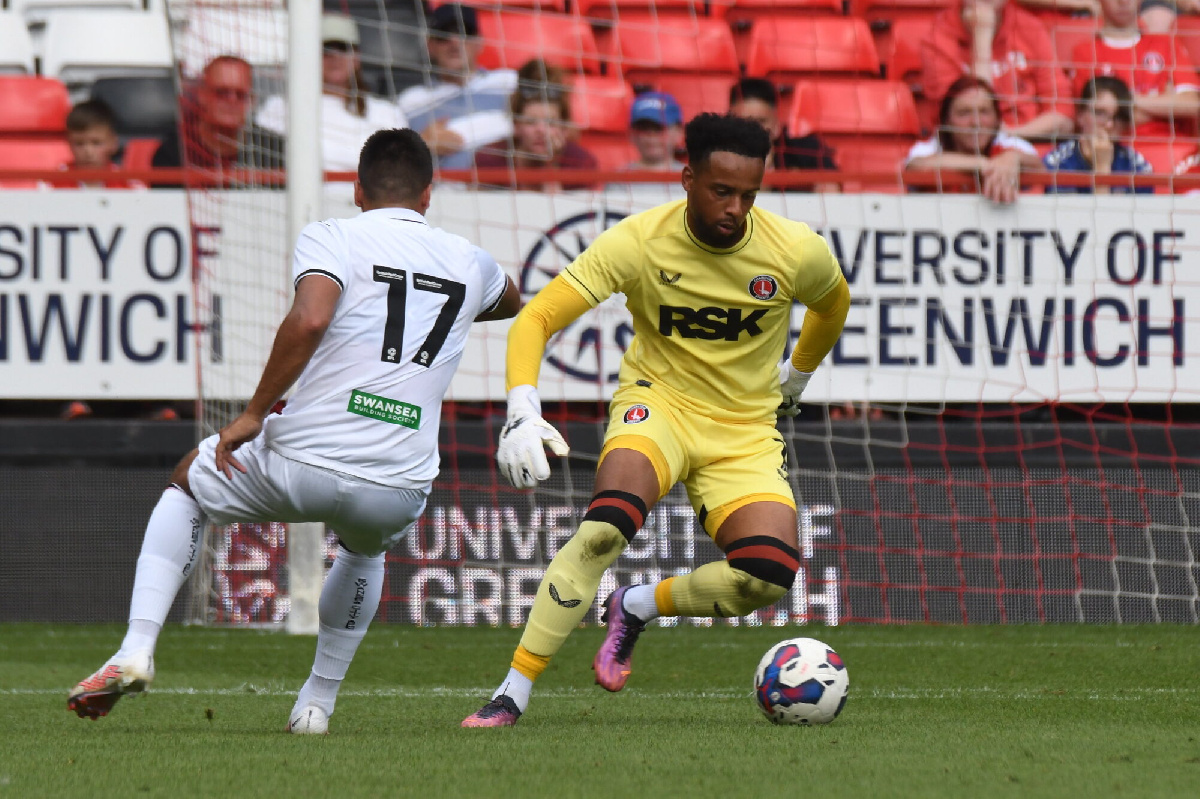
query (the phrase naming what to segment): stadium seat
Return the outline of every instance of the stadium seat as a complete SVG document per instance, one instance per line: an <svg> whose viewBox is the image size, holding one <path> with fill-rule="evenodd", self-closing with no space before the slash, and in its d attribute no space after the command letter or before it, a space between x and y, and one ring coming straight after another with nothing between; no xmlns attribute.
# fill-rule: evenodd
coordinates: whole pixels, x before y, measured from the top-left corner
<svg viewBox="0 0 1200 799"><path fill-rule="evenodd" d="M470 3L477 8L492 6L496 6L508 8L521 8L560 12L565 12L567 7L566 0L487 0L483 2ZM438 7L459 0L426 0L427 9L431 11ZM326 8L332 11L342 4L343 0L332 0L332 4L327 0ZM371 4L378 3L379 0L370 0Z"/></svg>
<svg viewBox="0 0 1200 799"><path fill-rule="evenodd" d="M735 76L705 76L664 74L654 78L646 87L671 94L680 104L685 122L702 112L725 113L729 107L729 92L737 80Z"/></svg>
<svg viewBox="0 0 1200 799"><path fill-rule="evenodd" d="M75 12L57 11L48 14L45 35L45 51L42 58L42 74L60 79L71 89L88 84L101 77L125 76L172 75L173 61L167 23L165 15L147 12L86 11Z"/></svg>
<svg viewBox="0 0 1200 799"><path fill-rule="evenodd" d="M773 19L790 17L843 16L843 0L713 0L710 4L713 16L722 17L732 26L765 18Z"/></svg>
<svg viewBox="0 0 1200 799"><path fill-rule="evenodd" d="M602 20L623 20L631 14L654 14L658 19L677 18L693 18L706 16L706 6L704 0L576 0L575 7L579 14L586 18Z"/></svg>
<svg viewBox="0 0 1200 799"><path fill-rule="evenodd" d="M0 11L0 74L14 74L31 75L35 73L34 48L30 34L21 16L10 12Z"/></svg>
<svg viewBox="0 0 1200 799"><path fill-rule="evenodd" d="M65 120L71 105L66 87L58 80L33 76L0 76L0 136L52 134L60 139L65 130Z"/></svg>
<svg viewBox="0 0 1200 799"><path fill-rule="evenodd" d="M847 172L878 172L898 175L901 162L921 130L915 103L907 85L897 81L860 80L852 82L830 83L822 81L801 81L794 87L788 125L790 135L801 136L816 132L836 150L839 168ZM867 181L871 189L899 189L899 180Z"/></svg>
<svg viewBox="0 0 1200 799"><path fill-rule="evenodd" d="M1197 152L1197 143L1195 139L1181 138L1175 141L1151 141L1135 139L1129 143L1137 152L1141 153L1152 166L1154 173L1173 174L1176 166L1186 158Z"/></svg>
<svg viewBox="0 0 1200 799"><path fill-rule="evenodd" d="M1072 62L1073 52L1079 44L1090 41L1096 36L1096 26L1089 20L1079 20L1067 25L1059 25L1049 29L1056 56L1060 66L1069 73L1076 67Z"/></svg>
<svg viewBox="0 0 1200 799"><path fill-rule="evenodd" d="M156 138L134 138L125 142L122 161L122 166L130 170L151 169L153 157L161 142Z"/></svg>
<svg viewBox="0 0 1200 799"><path fill-rule="evenodd" d="M634 96L633 91L627 83L619 78L581 75L572 78L571 107L573 123L582 130L628 136L630 107Z"/></svg>
<svg viewBox="0 0 1200 799"><path fill-rule="evenodd" d="M0 139L0 170L11 169L56 169L71 160L71 151L65 140L32 139L24 140L16 140ZM0 176L0 188L10 189L19 188L37 188L40 184L39 180L23 179L4 179Z"/></svg>
<svg viewBox="0 0 1200 799"><path fill-rule="evenodd" d="M616 139L605 135L596 136L584 132L580 138L580 144L591 153L597 160L599 169L612 170L617 170L622 168L638 159L638 154L636 149L628 139Z"/></svg>
<svg viewBox="0 0 1200 799"><path fill-rule="evenodd" d="M202 6L192 10L179 37L179 53L184 75L195 78L210 60L220 55L234 55L242 57L255 68L256 78L260 73L281 75L285 72L288 50L288 26L286 10L265 7L242 11Z"/></svg>
<svg viewBox="0 0 1200 799"><path fill-rule="evenodd" d="M688 73L726 75L737 75L739 66L730 29L724 21L708 18L681 20L660 20L647 16L623 16L619 25L615 26L610 44L609 74L623 75L632 84L651 81L661 73Z"/></svg>
<svg viewBox="0 0 1200 799"><path fill-rule="evenodd" d="M600 62L594 35L589 25L581 18L571 15L495 9L479 9L478 14L480 34L485 44L479 58L480 65L489 68L507 68L518 69L529 60L540 57L567 70L595 74L600 73Z"/></svg>
<svg viewBox="0 0 1200 799"><path fill-rule="evenodd" d="M882 20L893 20L907 18L932 18L948 7L955 6L957 0L849 0L848 15L863 18L869 21Z"/></svg>
<svg viewBox="0 0 1200 799"><path fill-rule="evenodd" d="M747 75L778 80L820 74L824 76L879 75L879 60L871 33L865 21L857 18L814 18L810 19L777 19L770 25L756 25L751 33L746 69Z"/></svg>
<svg viewBox="0 0 1200 799"><path fill-rule="evenodd" d="M106 102L114 112L118 134L124 137L162 137L176 126L179 106L174 80L169 77L131 77L127 78L101 78L92 85L90 97Z"/></svg>
<svg viewBox="0 0 1200 799"><path fill-rule="evenodd" d="M1200 66L1200 17L1190 16L1180 16L1178 20L1178 28L1176 34L1177 39L1186 50L1194 65Z"/></svg>
<svg viewBox="0 0 1200 799"><path fill-rule="evenodd" d="M877 41L880 55L887 79L903 81L908 84L914 91L920 88L923 67L921 49L922 44L933 32L933 20L928 18L900 19L892 23L886 35Z"/></svg>

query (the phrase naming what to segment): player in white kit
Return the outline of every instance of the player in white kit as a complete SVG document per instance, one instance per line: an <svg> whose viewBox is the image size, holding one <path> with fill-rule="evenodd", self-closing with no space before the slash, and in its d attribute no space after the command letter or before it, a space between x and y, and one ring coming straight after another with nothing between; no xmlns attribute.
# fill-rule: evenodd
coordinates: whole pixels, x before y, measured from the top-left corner
<svg viewBox="0 0 1200 799"><path fill-rule="evenodd" d="M355 196L362 215L310 224L301 233L294 254L295 301L279 329L257 389L243 414L182 459L150 518L137 564L127 633L117 654L70 692L67 706L81 717L105 716L123 695L143 691L154 678L154 648L167 615L195 560L206 520L219 524L255 521L324 522L340 537L337 557L324 584L319 603L320 624L314 665L290 715L289 732L326 733L340 684L378 606L383 586L385 552L418 521L439 468L438 437L442 400L461 357L471 322L513 317L520 305L519 293L491 256L462 238L428 226L423 216L430 204L433 170L431 154L417 133L406 129L377 131L361 150ZM294 394L280 415L267 414L294 382Z"/></svg>

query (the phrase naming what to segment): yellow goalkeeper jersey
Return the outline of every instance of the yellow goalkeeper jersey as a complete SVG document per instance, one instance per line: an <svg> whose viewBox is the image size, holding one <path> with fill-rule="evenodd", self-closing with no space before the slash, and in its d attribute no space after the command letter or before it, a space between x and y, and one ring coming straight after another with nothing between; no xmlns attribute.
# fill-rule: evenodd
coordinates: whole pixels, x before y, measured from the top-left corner
<svg viewBox="0 0 1200 799"><path fill-rule="evenodd" d="M620 387L644 380L665 391L685 409L730 421L757 421L774 417L779 402L778 365L785 353L793 299L807 305L820 299L840 283L840 266L824 239L805 225L761 209L750 210L743 239L730 249L716 249L702 243L686 228L686 200L679 200L628 217L599 236L561 275L594 307L616 292L625 293L636 333L622 361Z"/></svg>

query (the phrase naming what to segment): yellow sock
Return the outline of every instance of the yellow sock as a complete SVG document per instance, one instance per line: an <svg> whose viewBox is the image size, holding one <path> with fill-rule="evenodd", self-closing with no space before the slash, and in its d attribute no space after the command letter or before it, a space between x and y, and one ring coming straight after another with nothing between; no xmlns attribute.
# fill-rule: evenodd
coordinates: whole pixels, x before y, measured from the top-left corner
<svg viewBox="0 0 1200 799"><path fill-rule="evenodd" d="M535 681L549 664L550 657L537 655L530 652L523 647L519 645L514 654L511 666L531 681Z"/></svg>
<svg viewBox="0 0 1200 799"><path fill-rule="evenodd" d="M557 652L566 638L581 622L593 603L601 579L605 571L617 558L628 543L618 528L609 523L585 520L577 532L552 560L540 585L512 666L533 680L545 667L545 662L540 668L523 660L517 662L522 650L547 662ZM528 674L526 668L537 673Z"/></svg>
<svg viewBox="0 0 1200 799"><path fill-rule="evenodd" d="M703 617L728 617L741 616L774 603L786 594L787 589L752 576L745 572L731 567L726 560L705 564L689 574L679 576L666 581L656 589L656 602L663 615L673 615ZM670 595L665 600L659 596L659 589ZM668 603L672 612L667 612Z"/></svg>

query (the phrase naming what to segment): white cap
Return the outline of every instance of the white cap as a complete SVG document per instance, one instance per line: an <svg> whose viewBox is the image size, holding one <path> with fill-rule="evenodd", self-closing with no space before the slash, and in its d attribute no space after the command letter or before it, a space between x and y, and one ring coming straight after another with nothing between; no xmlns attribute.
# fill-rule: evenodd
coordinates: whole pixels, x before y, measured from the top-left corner
<svg viewBox="0 0 1200 799"><path fill-rule="evenodd" d="M349 17L335 14L323 14L321 24L321 30L322 42L334 41L347 43L354 46L359 46L360 40L357 25L354 20Z"/></svg>

